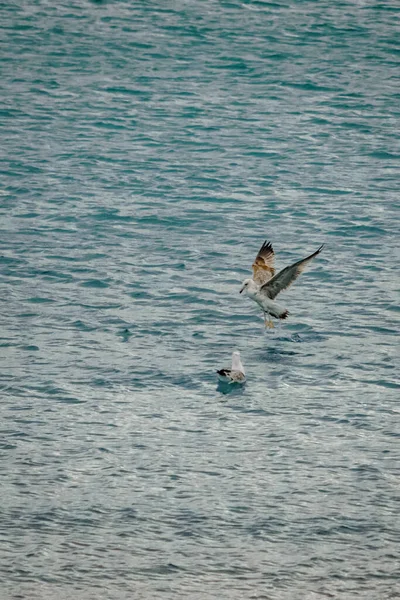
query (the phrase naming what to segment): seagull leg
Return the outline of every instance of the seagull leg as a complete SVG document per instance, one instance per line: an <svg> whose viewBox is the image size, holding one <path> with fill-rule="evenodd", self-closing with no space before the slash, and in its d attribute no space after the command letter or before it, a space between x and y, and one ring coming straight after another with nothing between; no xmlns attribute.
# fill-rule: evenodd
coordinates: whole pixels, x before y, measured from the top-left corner
<svg viewBox="0 0 400 600"><path fill-rule="evenodd" d="M273 323L269 314L268 312L269 319L267 321L267 316L266 318L267 313L264 313L264 317L265 327L270 329L274 328L274 323Z"/></svg>

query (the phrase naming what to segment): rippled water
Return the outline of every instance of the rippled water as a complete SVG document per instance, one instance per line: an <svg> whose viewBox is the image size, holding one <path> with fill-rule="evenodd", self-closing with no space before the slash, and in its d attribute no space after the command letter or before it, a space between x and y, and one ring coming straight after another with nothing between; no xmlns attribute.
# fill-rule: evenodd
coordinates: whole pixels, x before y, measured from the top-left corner
<svg viewBox="0 0 400 600"><path fill-rule="evenodd" d="M2 149L0 265L1 281L1 456L0 557L1 599L225 599L312 600L329 598L379 600L400 597L398 504L399 460L398 300L399 156L399 14L395 2L261 1L50 2L22 0L0 6L2 51L1 104ZM281 330L264 331L260 310L237 292L263 239L272 240L280 267L307 255L325 242L326 248L282 299L292 314ZM249 380L242 389L218 390L214 369L229 365L232 348L240 349Z"/></svg>

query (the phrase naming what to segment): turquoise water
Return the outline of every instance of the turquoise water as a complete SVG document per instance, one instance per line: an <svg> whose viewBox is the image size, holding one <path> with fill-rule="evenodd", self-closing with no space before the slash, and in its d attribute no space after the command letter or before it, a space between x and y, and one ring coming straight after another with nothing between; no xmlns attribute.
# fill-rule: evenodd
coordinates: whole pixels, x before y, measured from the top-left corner
<svg viewBox="0 0 400 600"><path fill-rule="evenodd" d="M2 146L0 266L1 282L1 455L0 558L1 599L85 600L164 599L383 600L400 597L398 504L399 450L398 272L399 250L399 13L395 2L157 0L153 2L19 2L1 4L1 131ZM280 330L265 331L259 309L237 293L264 238L273 241L279 268L327 245L294 286L280 297L291 314ZM215 370L228 365L233 348L241 351L248 383L227 393L218 389Z"/></svg>

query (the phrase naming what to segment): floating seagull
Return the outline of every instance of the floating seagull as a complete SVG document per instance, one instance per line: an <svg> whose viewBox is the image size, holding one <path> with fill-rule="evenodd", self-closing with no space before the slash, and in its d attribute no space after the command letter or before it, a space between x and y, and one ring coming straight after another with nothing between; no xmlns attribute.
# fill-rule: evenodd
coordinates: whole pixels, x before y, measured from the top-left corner
<svg viewBox="0 0 400 600"><path fill-rule="evenodd" d="M318 250L306 258L299 261L285 268L275 275L274 262L275 255L271 243L265 241L260 249L252 266L253 272L253 278L244 280L240 293L244 292L262 308L266 327L274 327L271 317L282 319L286 319L289 313L287 309L273 301L278 294L290 286L301 273L309 261L310 261L320 253L324 245L321 245ZM267 322L267 313L269 317Z"/></svg>
<svg viewBox="0 0 400 600"><path fill-rule="evenodd" d="M244 383L246 380L245 371L240 358L240 353L236 350L232 355L232 365L231 369L222 369L217 371L218 378L221 382L230 383Z"/></svg>

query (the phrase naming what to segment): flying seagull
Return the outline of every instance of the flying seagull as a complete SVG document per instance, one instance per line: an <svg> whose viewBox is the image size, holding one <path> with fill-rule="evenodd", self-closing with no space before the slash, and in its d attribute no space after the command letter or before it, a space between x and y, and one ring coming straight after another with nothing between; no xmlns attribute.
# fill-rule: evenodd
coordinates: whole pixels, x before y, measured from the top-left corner
<svg viewBox="0 0 400 600"><path fill-rule="evenodd" d="M245 279L241 288L240 293L244 292L262 308L266 327L274 327L271 317L282 319L286 319L289 313L287 309L274 301L275 297L282 291L288 288L297 278L302 272L307 264L320 253L324 245L320 246L317 251L304 259L298 261L275 274L274 263L275 254L270 242L265 241L260 249L252 266L253 272L253 278ZM265 318L268 314L269 319Z"/></svg>
<svg viewBox="0 0 400 600"><path fill-rule="evenodd" d="M222 369L217 371L218 378L221 382L230 383L238 383L242 384L246 381L245 372L244 368L241 362L240 355L239 351L235 351L232 355L232 365L231 369Z"/></svg>

